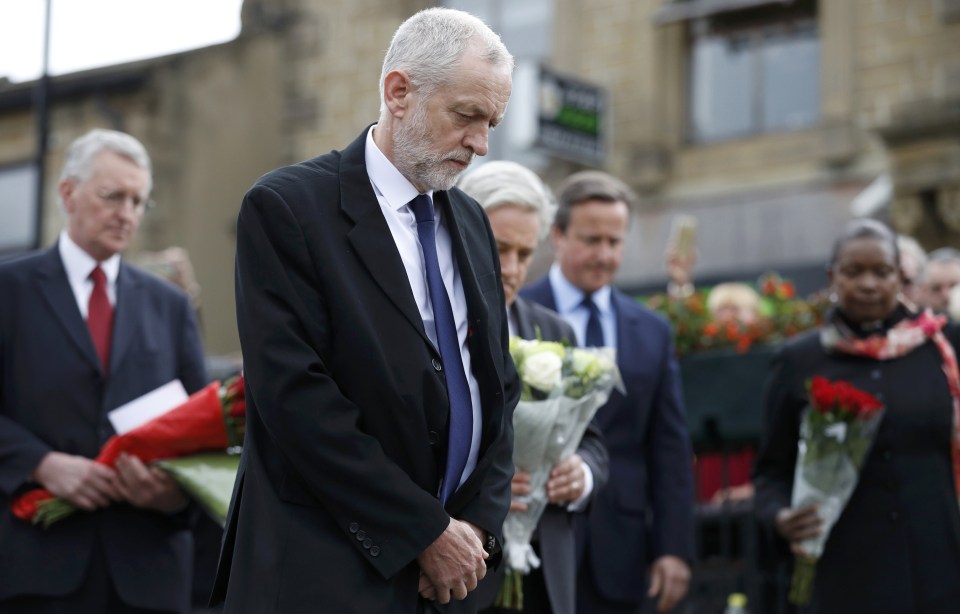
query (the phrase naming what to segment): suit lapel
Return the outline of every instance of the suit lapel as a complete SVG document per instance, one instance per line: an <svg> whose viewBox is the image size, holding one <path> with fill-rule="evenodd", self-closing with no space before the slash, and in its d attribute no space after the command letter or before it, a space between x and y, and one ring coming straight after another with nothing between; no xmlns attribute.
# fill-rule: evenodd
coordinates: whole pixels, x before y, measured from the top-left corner
<svg viewBox="0 0 960 614"><path fill-rule="evenodd" d="M402 261L391 233L369 180L365 165L365 148L366 130L350 145L344 149L340 172L341 208L354 222L355 226L348 232L347 236L357 255L371 276L390 301L420 334L427 343L431 343L423 328L422 318L416 305Z"/></svg>
<svg viewBox="0 0 960 614"><path fill-rule="evenodd" d="M448 192L434 192L434 202L442 209L444 217L448 222L448 231L450 235L456 262L468 307L468 324L475 331L484 330L479 328L482 323L487 321L488 310L478 283L476 271L472 258L467 247L468 243L466 235L467 226L460 206L454 206L450 199Z"/></svg>
<svg viewBox="0 0 960 614"><path fill-rule="evenodd" d="M536 334L529 314L531 308L519 297L515 299L512 307L514 318L514 322L517 328L517 336L523 339L536 339Z"/></svg>
<svg viewBox="0 0 960 614"><path fill-rule="evenodd" d="M639 349L635 340L643 338L638 317L633 310L625 308L624 302L632 300L621 295L614 289L611 295L615 318L617 322L617 363L622 364L635 364L634 361L638 359L637 353Z"/></svg>
<svg viewBox="0 0 960 614"><path fill-rule="evenodd" d="M59 323L65 330L67 335L84 357L100 370L103 370L85 321L83 319L77 306L76 299L70 287L59 253L57 244L48 250L38 271L37 283L39 284L41 293L49 304Z"/></svg>
<svg viewBox="0 0 960 614"><path fill-rule="evenodd" d="M128 353L132 343L137 334L146 328L138 325L145 313L142 303L142 292L138 291L140 281L131 273L130 268L122 261L117 280L117 299L114 314L113 330L111 339L110 368L111 373L117 370Z"/></svg>
<svg viewBox="0 0 960 614"><path fill-rule="evenodd" d="M553 289L548 276L544 276L540 280L529 286L521 293L526 297L554 311L557 311L556 301L555 301Z"/></svg>
<svg viewBox="0 0 960 614"><path fill-rule="evenodd" d="M490 390L499 390L504 377L502 366L494 357L487 332L491 325L489 309L478 281L476 265L471 252L475 249L477 231L471 227L467 214L468 203L459 201L463 197L454 192L434 192L434 204L442 209L447 225L467 305L468 328L468 343L474 375L480 387L482 405L492 407L497 401L487 396ZM493 434L498 430L490 421L495 411L482 411L484 422L481 439L481 460L486 449L491 443Z"/></svg>

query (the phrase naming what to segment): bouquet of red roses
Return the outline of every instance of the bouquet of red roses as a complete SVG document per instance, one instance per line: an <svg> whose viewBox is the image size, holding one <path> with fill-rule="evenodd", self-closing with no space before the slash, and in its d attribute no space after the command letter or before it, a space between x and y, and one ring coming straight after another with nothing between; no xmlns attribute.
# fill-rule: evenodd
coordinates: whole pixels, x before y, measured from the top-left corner
<svg viewBox="0 0 960 614"><path fill-rule="evenodd" d="M122 452L137 457L144 463L152 463L159 460L177 458L206 451L221 450L242 445L245 423L244 375L240 374L223 383L214 382L192 395L182 404L123 434L113 436L108 440L95 461L112 468ZM20 495L13 500L12 507L13 514L22 520L47 527L77 511L73 505L44 489L35 489Z"/></svg>
<svg viewBox="0 0 960 614"><path fill-rule="evenodd" d="M814 377L807 384L810 403L802 418L792 497L792 507L816 505L823 522L820 535L800 542L803 553L795 556L795 567L789 596L791 603L805 606L811 599L817 561L822 554L830 532L850 498L858 480L860 470L874 439L884 408L878 399L844 381L831 381L821 377Z"/></svg>

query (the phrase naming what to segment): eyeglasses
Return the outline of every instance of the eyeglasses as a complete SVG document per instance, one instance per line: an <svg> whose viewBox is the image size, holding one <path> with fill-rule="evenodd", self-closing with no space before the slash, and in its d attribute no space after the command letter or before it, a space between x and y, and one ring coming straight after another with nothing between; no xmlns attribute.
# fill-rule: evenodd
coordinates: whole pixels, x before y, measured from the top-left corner
<svg viewBox="0 0 960 614"><path fill-rule="evenodd" d="M110 211L119 211L124 208L128 200L131 202L134 212L139 213L152 209L155 205L154 201L150 199L144 200L139 194L129 194L121 190L113 190L106 188L98 188L96 191L97 195Z"/></svg>

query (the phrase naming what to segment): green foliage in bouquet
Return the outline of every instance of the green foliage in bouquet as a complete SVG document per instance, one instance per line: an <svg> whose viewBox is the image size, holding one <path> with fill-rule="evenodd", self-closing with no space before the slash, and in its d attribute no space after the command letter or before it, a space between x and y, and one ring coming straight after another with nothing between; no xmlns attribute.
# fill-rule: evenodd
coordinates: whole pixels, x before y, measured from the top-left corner
<svg viewBox="0 0 960 614"><path fill-rule="evenodd" d="M825 293L814 294L804 300L796 297L793 284L774 273L768 273L759 280L757 288L760 299L759 317L755 323L718 322L712 318L706 306L710 289L701 289L684 298L675 298L661 292L641 299L650 308L662 314L670 321L674 334L675 352L680 356L699 351L724 348L733 348L742 353L748 351L754 344L770 344L778 342L821 324L829 302Z"/></svg>
<svg viewBox="0 0 960 614"><path fill-rule="evenodd" d="M521 400L527 401L544 399L562 395L575 399L581 398L595 387L600 378L610 375L616 369L612 356L601 353L571 347L565 343L535 340L526 340L511 336L510 343L510 352L523 385Z"/></svg>
<svg viewBox="0 0 960 614"><path fill-rule="evenodd" d="M497 608L523 610L523 576L542 564L530 543L541 514L548 504L546 485L552 467L575 451L596 411L605 403L614 389L623 390L622 381L616 362L613 348L574 348L562 343L511 337L510 351L522 384L521 399L513 414L514 436L513 462L515 466L530 474L530 493L521 498L526 505L525 509L510 510L503 526L505 575L496 600Z"/></svg>
<svg viewBox="0 0 960 614"><path fill-rule="evenodd" d="M791 603L802 606L811 602L817 563L829 534L850 498L875 435L884 407L879 399L843 380L829 380L821 376L815 376L806 383L810 403L801 421L798 455L791 506L796 507L816 503L822 520L821 534L802 543L800 552L795 553L795 565L788 597Z"/></svg>

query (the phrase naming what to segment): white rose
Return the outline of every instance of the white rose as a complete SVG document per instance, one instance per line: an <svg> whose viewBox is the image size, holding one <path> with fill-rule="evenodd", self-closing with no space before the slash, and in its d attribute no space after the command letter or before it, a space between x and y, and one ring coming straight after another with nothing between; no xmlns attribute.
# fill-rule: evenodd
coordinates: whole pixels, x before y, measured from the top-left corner
<svg viewBox="0 0 960 614"><path fill-rule="evenodd" d="M530 355L525 358L523 366L523 379L526 384L535 389L548 393L561 384L562 378L562 359L552 352L546 351Z"/></svg>

